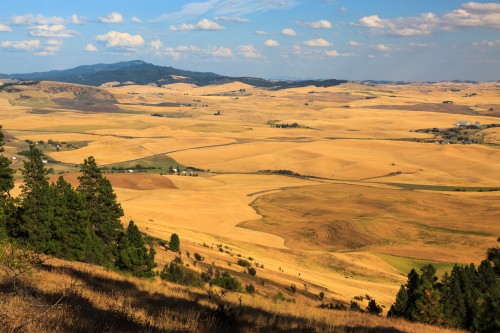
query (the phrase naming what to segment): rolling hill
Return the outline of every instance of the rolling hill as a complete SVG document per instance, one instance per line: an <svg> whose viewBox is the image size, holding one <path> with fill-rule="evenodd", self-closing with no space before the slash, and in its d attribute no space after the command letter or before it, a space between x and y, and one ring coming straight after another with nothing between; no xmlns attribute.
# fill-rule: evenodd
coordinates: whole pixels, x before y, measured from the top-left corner
<svg viewBox="0 0 500 333"><path fill-rule="evenodd" d="M99 86L102 84L113 81L123 82L131 82L144 85L153 83L160 85L175 83L188 83L203 86L217 84L223 84L237 81L258 87L278 89L301 87L312 85L327 87L337 85L348 81L335 79L321 80L286 81L278 80L267 80L259 78L247 77L232 77L220 75L209 72L196 72L178 69L171 67L158 66L153 64L138 60L108 64L84 65L72 69L20 74L0 74L0 78L8 79L27 80L45 80Z"/></svg>

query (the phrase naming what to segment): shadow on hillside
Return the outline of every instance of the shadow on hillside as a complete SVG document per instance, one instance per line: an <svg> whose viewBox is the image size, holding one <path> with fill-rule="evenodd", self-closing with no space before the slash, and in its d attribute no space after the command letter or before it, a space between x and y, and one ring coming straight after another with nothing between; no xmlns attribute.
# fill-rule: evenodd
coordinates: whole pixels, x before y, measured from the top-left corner
<svg viewBox="0 0 500 333"><path fill-rule="evenodd" d="M21 323L42 322L47 331L51 328L59 332L108 332L112 331L123 332L161 332L153 327L135 322L125 313L117 309L102 309L97 307L84 297L74 293L68 295L64 295L60 292L56 292L52 293L39 290L29 285L24 285L18 284L16 288L16 292L23 291L16 296L25 299L33 309L30 317L21 319ZM12 284L0 284L0 293L7 291L12 293ZM50 307L55 304L49 320L46 316L37 317ZM10 328L14 331L24 332L25 330ZM60 311L60 315L56 316L52 313ZM36 307L40 307L38 312Z"/></svg>
<svg viewBox="0 0 500 333"><path fill-rule="evenodd" d="M56 267L46 263L43 269L68 275L85 283L87 287L95 292L111 297L122 295L131 309L143 309L151 319L152 326L145 326L136 322L122 310L97 308L91 301L75 293L64 300L64 304L69 305L75 312L75 316L84 323L80 332L98 332L105 331L128 332L161 332L155 325L156 320L166 315L174 321L185 322L191 320L197 320L201 332L275 332L279 333L292 332L321 332L380 333L384 332L395 333L403 333L396 329L384 327L357 327L342 325L332 328L325 323L308 318L266 311L243 304L237 304L225 302L214 302L204 290L194 289L187 292L184 298L168 296L168 289L163 293L152 293L139 289L134 283L95 275L90 271L83 271L70 267ZM56 301L62 294L42 294L48 303ZM67 326L67 331L75 331L74 327ZM336 316L334 311L331 316ZM212 306L202 304L212 304Z"/></svg>

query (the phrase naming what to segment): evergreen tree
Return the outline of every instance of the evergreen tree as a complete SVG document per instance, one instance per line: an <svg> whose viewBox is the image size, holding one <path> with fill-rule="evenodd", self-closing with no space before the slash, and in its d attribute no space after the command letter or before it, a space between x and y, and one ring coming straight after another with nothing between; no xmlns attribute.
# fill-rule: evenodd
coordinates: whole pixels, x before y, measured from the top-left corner
<svg viewBox="0 0 500 333"><path fill-rule="evenodd" d="M475 332L484 333L495 333L500 332L500 285L497 280L494 287L489 290L489 293L483 296L480 301L477 313L472 326L472 330Z"/></svg>
<svg viewBox="0 0 500 333"><path fill-rule="evenodd" d="M391 307L389 311L387 316L390 317L394 318L398 317L402 317L404 318L408 316L408 294L406 289L404 285L401 285L400 289L397 294L395 302Z"/></svg>
<svg viewBox="0 0 500 333"><path fill-rule="evenodd" d="M169 245L169 249L174 252L179 252L180 248L180 240L177 234L175 233L173 233L170 238Z"/></svg>
<svg viewBox="0 0 500 333"><path fill-rule="evenodd" d="M411 314L414 310L416 306L416 302L418 298L418 290L420 283L420 277L416 270L412 269L408 275L408 279L407 283L405 287L407 292L408 298L405 317L407 319L412 319Z"/></svg>
<svg viewBox="0 0 500 333"><path fill-rule="evenodd" d="M442 306L440 302L441 297L439 291L435 289L429 281L430 280L424 280L417 292L418 296L414 306L411 313L411 319L414 321L430 324L437 324L439 325L443 323L443 310Z"/></svg>
<svg viewBox="0 0 500 333"><path fill-rule="evenodd" d="M3 155L0 155L0 239L7 237L7 222L13 210L13 205L10 196L10 190L14 187L14 183L13 179L15 171L10 167L11 163L11 160ZM1 130L2 126L0 124L0 153L4 152L5 137Z"/></svg>
<svg viewBox="0 0 500 333"><path fill-rule="evenodd" d="M373 298L372 300L370 300L366 309L367 313L376 315L380 315L381 314L383 310L382 309L376 302Z"/></svg>
<svg viewBox="0 0 500 333"><path fill-rule="evenodd" d="M120 204L116 200L116 196L110 182L102 174L100 168L98 168L94 158L90 155L84 162L81 168L82 175L78 178L80 182L77 190L82 196L85 203L85 207L88 212L94 242L92 246L95 249L87 259L92 262L107 265L112 264L116 255L116 249L118 237L123 230L120 219L123 215L123 211Z"/></svg>
<svg viewBox="0 0 500 333"><path fill-rule="evenodd" d="M54 219L52 225L52 240L56 256L70 260L85 261L92 242L88 212L85 210L83 201L80 194L61 176L56 183L51 184L50 188L54 206Z"/></svg>
<svg viewBox="0 0 500 333"><path fill-rule="evenodd" d="M10 196L10 191L14 186L14 176L15 171L10 167L11 163L10 159L3 155L0 155L0 201L1 199L3 204ZM1 130L3 125L0 125L0 153L4 153L5 138L3 133Z"/></svg>
<svg viewBox="0 0 500 333"><path fill-rule="evenodd" d="M498 274L500 274L500 247L496 247L488 249L487 254L487 260L491 261L493 263L495 271ZM500 238L498 238L497 241L500 242Z"/></svg>
<svg viewBox="0 0 500 333"><path fill-rule="evenodd" d="M363 312L363 311L359 305L356 301L351 301L349 309L350 311Z"/></svg>
<svg viewBox="0 0 500 333"><path fill-rule="evenodd" d="M464 326L467 330L472 326L473 320L477 313L478 309L479 290L477 288L478 280L477 272L473 263L468 266L465 266L459 271L460 281L466 311L464 319Z"/></svg>
<svg viewBox="0 0 500 333"><path fill-rule="evenodd" d="M27 245L40 252L52 254L51 243L51 225L53 218L53 206L52 198L49 194L49 185L47 175L47 171L42 161L42 152L33 145L31 145L26 155L26 159L23 163L25 168L22 171L24 178L21 195L22 203L18 210L18 222L12 229L13 236L23 239Z"/></svg>
<svg viewBox="0 0 500 333"><path fill-rule="evenodd" d="M443 279L442 296L442 300L441 302L443 306L444 316L444 321L447 326L458 328L465 328L465 323L464 321L466 313L465 303L460 281L460 266L455 265L450 276L446 273Z"/></svg>
<svg viewBox="0 0 500 333"><path fill-rule="evenodd" d="M121 235L118 247L118 254L116 262L116 266L120 269L129 272L138 277L151 277L154 275L152 269L157 266L154 261L155 251L152 245L150 245L149 250L146 246L141 233L132 220L130 222L125 232Z"/></svg>

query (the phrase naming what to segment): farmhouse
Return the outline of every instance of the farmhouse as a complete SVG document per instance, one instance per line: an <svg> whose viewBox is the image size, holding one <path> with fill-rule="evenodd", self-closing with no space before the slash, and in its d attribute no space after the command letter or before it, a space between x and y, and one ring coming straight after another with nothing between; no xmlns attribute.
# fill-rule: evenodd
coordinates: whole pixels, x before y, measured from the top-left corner
<svg viewBox="0 0 500 333"><path fill-rule="evenodd" d="M471 125L471 123L467 121L459 121L456 123L454 123L454 126L462 127L466 127Z"/></svg>

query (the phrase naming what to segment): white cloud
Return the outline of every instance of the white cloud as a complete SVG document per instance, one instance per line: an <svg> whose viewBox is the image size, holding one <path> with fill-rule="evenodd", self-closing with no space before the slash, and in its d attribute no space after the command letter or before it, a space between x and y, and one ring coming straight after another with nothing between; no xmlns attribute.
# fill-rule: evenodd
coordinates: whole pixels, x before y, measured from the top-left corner
<svg viewBox="0 0 500 333"><path fill-rule="evenodd" d="M163 47L161 40L153 40L150 44L155 50L157 55L162 56L166 56L171 58L175 60L188 56L188 54L193 53L198 53L202 51L199 47L195 46L183 46L181 45L174 48L170 47ZM210 50L214 51L215 49Z"/></svg>
<svg viewBox="0 0 500 333"><path fill-rule="evenodd" d="M79 16L75 14L74 14L70 16L71 17L67 20L67 24L68 23L79 25L87 24L89 20L87 19L89 18Z"/></svg>
<svg viewBox="0 0 500 333"><path fill-rule="evenodd" d="M344 57L353 56L353 54L351 53L339 53L338 51L334 50L329 50L325 52L326 55L332 57Z"/></svg>
<svg viewBox="0 0 500 333"><path fill-rule="evenodd" d="M326 51L325 54L332 57L337 57L341 55L337 52L339 51L333 50L328 50L330 51Z"/></svg>
<svg viewBox="0 0 500 333"><path fill-rule="evenodd" d="M162 52L158 52L163 56L167 56L175 60L176 60L180 59L183 55L183 53L175 50L175 49L168 47L164 49L163 48Z"/></svg>
<svg viewBox="0 0 500 333"><path fill-rule="evenodd" d="M382 52L388 52L392 51L392 48L384 44L379 44L375 46L376 49Z"/></svg>
<svg viewBox="0 0 500 333"><path fill-rule="evenodd" d="M347 42L347 45L350 46L357 47L362 45L362 43L352 40L351 40Z"/></svg>
<svg viewBox="0 0 500 333"><path fill-rule="evenodd" d="M212 47L206 52L213 56L218 57L233 57L233 53L232 53L231 49L222 47Z"/></svg>
<svg viewBox="0 0 500 333"><path fill-rule="evenodd" d="M197 25L183 23L177 26L171 26L168 28L172 31L190 31L194 30L207 31L213 31L222 30L226 28L213 21L207 19L203 19L196 24Z"/></svg>
<svg viewBox="0 0 500 333"><path fill-rule="evenodd" d="M371 59L375 58L375 56L371 54L370 53L367 57Z"/></svg>
<svg viewBox="0 0 500 333"><path fill-rule="evenodd" d="M260 58L261 56L261 54L257 51L253 45L242 45L238 47L238 50L241 55L246 58Z"/></svg>
<svg viewBox="0 0 500 333"><path fill-rule="evenodd" d="M118 12L113 12L103 17L99 17L99 22L104 23L115 24L124 22L123 21L123 16Z"/></svg>
<svg viewBox="0 0 500 333"><path fill-rule="evenodd" d="M150 42L150 45L157 51L158 51L162 48L163 44L159 39L155 40L154 40Z"/></svg>
<svg viewBox="0 0 500 333"><path fill-rule="evenodd" d="M426 36L431 35L438 30L452 30L462 28L479 28L500 29L500 4L494 3L485 3L469 2L462 5L461 8L453 10L444 14L440 17L432 13L424 13L418 16L410 17L402 17L390 19L381 18L377 15L366 16L361 18L356 25L371 29L372 34L387 35L406 37L417 36Z"/></svg>
<svg viewBox="0 0 500 333"><path fill-rule="evenodd" d="M14 41L4 41L0 44L2 48L9 50L26 51L33 51L37 50L41 47L41 43L40 40L36 39L36 40Z"/></svg>
<svg viewBox="0 0 500 333"><path fill-rule="evenodd" d="M63 25L41 25L39 26L35 26L30 29L30 35L36 37L61 38L70 38L80 33L74 30L69 30Z"/></svg>
<svg viewBox="0 0 500 333"><path fill-rule="evenodd" d="M38 25L59 24L64 24L65 22L64 18L58 17L46 17L42 15L41 15L25 14L27 15L13 16L12 19L12 24L15 25Z"/></svg>
<svg viewBox="0 0 500 333"><path fill-rule="evenodd" d="M474 42L473 45L477 47L494 47L500 45L500 39L498 40L483 40L479 42Z"/></svg>
<svg viewBox="0 0 500 333"><path fill-rule="evenodd" d="M198 30L207 30L211 31L220 30L226 29L224 27L213 21L207 20L209 19L202 19L196 26Z"/></svg>
<svg viewBox="0 0 500 333"><path fill-rule="evenodd" d="M303 26L318 29L327 29L332 28L333 25L327 20L322 19L322 20L311 22L297 22L297 24Z"/></svg>
<svg viewBox="0 0 500 333"><path fill-rule="evenodd" d="M111 31L106 34L102 35L97 35L95 39L109 48L122 49L133 51L140 47L144 44L144 38L140 35L132 35L128 33L124 33L115 31Z"/></svg>
<svg viewBox="0 0 500 333"><path fill-rule="evenodd" d="M250 20L246 18L234 17L222 16L218 16L214 18L214 21L219 21L229 23L249 23L250 21Z"/></svg>
<svg viewBox="0 0 500 333"><path fill-rule="evenodd" d="M189 24L183 23L177 26L171 26L170 25L169 30L174 31L191 31L196 29L196 26L192 24Z"/></svg>
<svg viewBox="0 0 500 333"><path fill-rule="evenodd" d="M99 50L92 44L90 43L86 45L84 49L85 51L90 52L96 52Z"/></svg>
<svg viewBox="0 0 500 333"><path fill-rule="evenodd" d="M257 30L259 31L255 31L254 34L257 35L267 35L269 34L265 31L263 31Z"/></svg>
<svg viewBox="0 0 500 333"><path fill-rule="evenodd" d="M61 49L63 45L63 41L58 39L49 39L43 44L38 40L14 41L3 41L0 45L3 49L14 51L25 51L30 52L37 51L34 55L45 56L54 55Z"/></svg>
<svg viewBox="0 0 500 333"><path fill-rule="evenodd" d="M277 46L279 46L279 42L271 39L267 40L264 43L264 45L272 47Z"/></svg>
<svg viewBox="0 0 500 333"><path fill-rule="evenodd" d="M293 29L289 28L286 28L281 31L282 36L283 35L288 36L296 36L297 34Z"/></svg>
<svg viewBox="0 0 500 333"><path fill-rule="evenodd" d="M291 50L291 53L296 56L303 57L307 57L311 56L314 52L313 50L309 49L305 49L303 48L299 45L294 45Z"/></svg>
<svg viewBox="0 0 500 333"><path fill-rule="evenodd" d="M63 40L59 39L55 39L51 38L52 39L47 39L47 40L40 51L36 52L35 51L35 55L40 56L53 56L57 54L62 48L64 44Z"/></svg>
<svg viewBox="0 0 500 333"><path fill-rule="evenodd" d="M8 26L3 24L0 24L0 32L10 32L11 30L12 29Z"/></svg>
<svg viewBox="0 0 500 333"><path fill-rule="evenodd" d="M303 45L318 47L327 47L332 45L327 41L325 39L319 38L321 39L314 39L303 42L305 44Z"/></svg>
<svg viewBox="0 0 500 333"><path fill-rule="evenodd" d="M376 15L362 17L359 21L359 25L365 27L370 28L375 33L379 33L389 35L405 37L416 36L422 36L431 35L439 22L439 18L433 13L425 13L415 17L411 17L391 19L383 19Z"/></svg>
<svg viewBox="0 0 500 333"><path fill-rule="evenodd" d="M348 8L344 7L340 7L339 10L341 13L344 13L348 11Z"/></svg>
<svg viewBox="0 0 500 333"><path fill-rule="evenodd" d="M208 14L215 16L242 16L253 13L260 12L265 12L273 10L284 10L292 8L298 5L301 2L297 0L254 0L250 1L232 0L207 0L200 2L191 2L184 5L179 11L159 16L155 21L174 21L178 22L195 19Z"/></svg>
<svg viewBox="0 0 500 333"><path fill-rule="evenodd" d="M359 24L362 26L370 28L383 28L385 24L384 24L382 19L377 15L374 15L370 16L363 17L359 20Z"/></svg>
<svg viewBox="0 0 500 333"><path fill-rule="evenodd" d="M192 46L186 46L180 45L175 48L176 51L184 52L191 51L200 51L201 49L199 47L191 45Z"/></svg>
<svg viewBox="0 0 500 333"><path fill-rule="evenodd" d="M133 16L130 20L132 21L130 22L137 23L142 23L142 20L139 18L135 16Z"/></svg>

